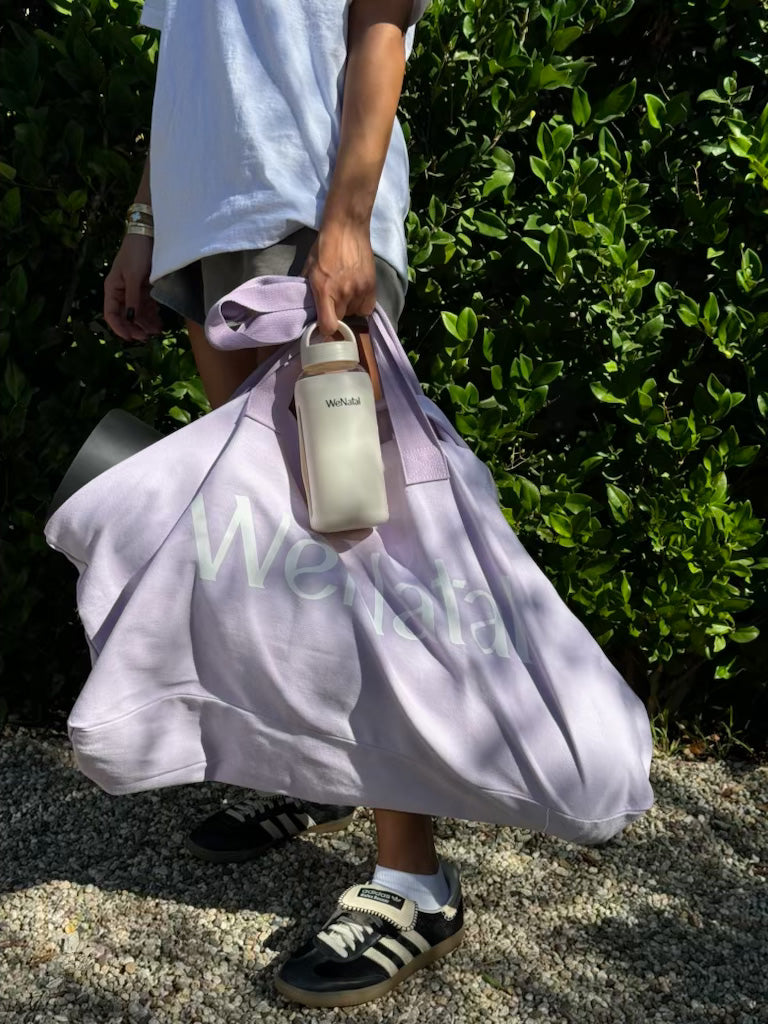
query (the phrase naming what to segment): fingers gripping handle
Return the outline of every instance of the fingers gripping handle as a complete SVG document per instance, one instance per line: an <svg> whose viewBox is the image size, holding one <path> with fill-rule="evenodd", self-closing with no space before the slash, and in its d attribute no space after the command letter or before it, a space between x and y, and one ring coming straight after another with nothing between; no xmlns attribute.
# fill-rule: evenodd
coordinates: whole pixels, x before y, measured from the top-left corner
<svg viewBox="0 0 768 1024"><path fill-rule="evenodd" d="M206 321L206 333L212 346L225 350L296 342L309 322L316 318L314 302L306 278L264 276L245 283L220 300L211 310ZM373 343L385 398L402 463L406 485L449 478L448 466L433 428L418 401L422 391L414 370L383 309L378 304L370 320L370 335ZM292 351L280 354L253 386L248 407L249 415L274 429L277 407L290 404L290 393L300 370L296 344Z"/></svg>

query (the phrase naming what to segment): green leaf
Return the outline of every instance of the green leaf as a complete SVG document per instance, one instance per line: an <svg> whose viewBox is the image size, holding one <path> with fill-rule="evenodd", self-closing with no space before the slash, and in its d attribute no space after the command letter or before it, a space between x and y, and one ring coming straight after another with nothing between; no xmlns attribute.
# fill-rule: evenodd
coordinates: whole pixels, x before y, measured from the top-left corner
<svg viewBox="0 0 768 1024"><path fill-rule="evenodd" d="M560 375L563 365L563 360L540 363L534 370L531 379L532 386L548 385Z"/></svg>
<svg viewBox="0 0 768 1024"><path fill-rule="evenodd" d="M558 226L549 236L547 240L547 251L550 265L555 272L568 263L568 239L566 233L563 228Z"/></svg>
<svg viewBox="0 0 768 1024"><path fill-rule="evenodd" d="M483 186L482 195L485 197L508 186L513 179L513 174L509 171L496 169Z"/></svg>
<svg viewBox="0 0 768 1024"><path fill-rule="evenodd" d="M544 255L542 251L542 244L540 240L528 237L523 237L523 242L544 260Z"/></svg>
<svg viewBox="0 0 768 1024"><path fill-rule="evenodd" d="M646 105L647 114L649 122L655 129L661 129L664 117L666 113L666 105L661 99L653 94L646 93L644 97Z"/></svg>
<svg viewBox="0 0 768 1024"><path fill-rule="evenodd" d="M632 502L628 494L616 485L608 483L606 487L610 512L617 523L626 523L632 512Z"/></svg>
<svg viewBox="0 0 768 1024"><path fill-rule="evenodd" d="M564 537L571 537L572 533L572 524L570 519L564 515L552 512L545 519L557 534Z"/></svg>
<svg viewBox="0 0 768 1024"><path fill-rule="evenodd" d="M457 336L461 341L466 341L474 337L478 327L478 322L477 317L474 311L471 307L465 307L460 313L457 318L456 324Z"/></svg>
<svg viewBox="0 0 768 1024"><path fill-rule="evenodd" d="M444 311L440 313L442 321L446 329L452 336L458 340L463 340L458 332L457 324L458 316L455 314Z"/></svg>
<svg viewBox="0 0 768 1024"><path fill-rule="evenodd" d="M678 308L678 316L685 325L691 327L695 327L699 325L700 313L699 305L694 300L687 297L682 297L681 304Z"/></svg>
<svg viewBox="0 0 768 1024"><path fill-rule="evenodd" d="M532 155L530 158L530 166L536 176L540 178L543 182L547 182L551 178L549 164L544 160L539 157Z"/></svg>
<svg viewBox="0 0 768 1024"><path fill-rule="evenodd" d="M526 510L532 511L540 507L540 493L538 488L528 479L518 475L513 478L513 487L519 497L521 504Z"/></svg>
<svg viewBox="0 0 768 1024"><path fill-rule="evenodd" d="M697 102L706 101L718 103L728 103L727 99L723 97L714 89L709 89L702 92L697 98Z"/></svg>
<svg viewBox="0 0 768 1024"><path fill-rule="evenodd" d="M515 161L511 154L506 150L500 147L496 147L491 154L496 168L509 171L514 173L515 169Z"/></svg>
<svg viewBox="0 0 768 1024"><path fill-rule="evenodd" d="M567 150L570 146L573 140L574 135L574 131L571 125L564 124L557 127L552 133L552 142L555 150Z"/></svg>
<svg viewBox="0 0 768 1024"><path fill-rule="evenodd" d="M581 573L586 579L592 579L606 574L614 568L618 561L618 555L607 556L585 565Z"/></svg>
<svg viewBox="0 0 768 1024"><path fill-rule="evenodd" d="M0 201L0 226L10 229L16 225L20 219L21 205L21 193L19 187L14 187L7 191Z"/></svg>
<svg viewBox="0 0 768 1024"><path fill-rule="evenodd" d="M599 151L603 157L614 163L616 166L620 166L620 152L614 135L607 127L601 127L598 137L598 145ZM611 193L618 193L618 189L611 189ZM617 194L617 199L620 200L620 194Z"/></svg>
<svg viewBox="0 0 768 1024"><path fill-rule="evenodd" d="M703 315L705 320L712 325L716 324L719 318L719 305L716 296L711 292L705 305Z"/></svg>
<svg viewBox="0 0 768 1024"><path fill-rule="evenodd" d="M520 375L527 383L530 382L533 369L533 362L530 357L523 353L520 354L515 362L519 370Z"/></svg>
<svg viewBox="0 0 768 1024"><path fill-rule="evenodd" d="M759 627L750 626L748 627L743 627L732 632L730 635L729 639L737 643L747 643L752 641L758 637L760 633Z"/></svg>
<svg viewBox="0 0 768 1024"><path fill-rule="evenodd" d="M554 149L552 134L547 124L542 122L537 133L537 146L542 157L546 161L552 156Z"/></svg>
<svg viewBox="0 0 768 1024"><path fill-rule="evenodd" d="M601 384L596 382L590 382L590 388L592 392L598 400L605 403L620 404L626 404L626 399L616 396Z"/></svg>
<svg viewBox="0 0 768 1024"><path fill-rule="evenodd" d="M556 31L551 38L551 44L553 49L557 52L561 52L568 48L573 42L581 36L583 30L577 26L572 26Z"/></svg>
<svg viewBox="0 0 768 1024"><path fill-rule="evenodd" d="M591 114L591 106L587 94L583 88L578 86L574 88L572 98L572 116L575 123L581 127L585 126L589 121Z"/></svg>
<svg viewBox="0 0 768 1024"><path fill-rule="evenodd" d="M17 402L23 393L25 382L25 377L21 370L15 362L8 360L4 372L4 382L5 390L14 402Z"/></svg>
<svg viewBox="0 0 768 1024"><path fill-rule="evenodd" d="M635 95L637 82L634 78L632 81L616 88L599 104L595 111L594 118L597 123L602 123L619 117L625 114L631 105Z"/></svg>
<svg viewBox="0 0 768 1024"><path fill-rule="evenodd" d="M493 212L484 210L478 210L475 215L475 224L479 233L484 236L505 239L508 235L508 230L507 226L501 218Z"/></svg>
<svg viewBox="0 0 768 1024"><path fill-rule="evenodd" d="M3 162L0 162L0 176L9 180L13 180L17 174L16 169L9 165Z"/></svg>
<svg viewBox="0 0 768 1024"><path fill-rule="evenodd" d="M665 320L663 315L659 314L644 323L636 335L636 340L638 344L642 345L659 337L665 325Z"/></svg>
<svg viewBox="0 0 768 1024"><path fill-rule="evenodd" d="M538 88L545 89L553 89L568 84L569 78L568 74L564 71L557 68L550 64L548 64L541 69L538 84Z"/></svg>
<svg viewBox="0 0 768 1024"><path fill-rule="evenodd" d="M429 217L433 224L438 225L442 223L445 217L446 211L446 205L435 196L433 195L430 200L428 208Z"/></svg>
<svg viewBox="0 0 768 1024"><path fill-rule="evenodd" d="M738 448L736 452L732 454L729 461L731 465L740 466L746 466L751 464L761 451L760 445L746 445Z"/></svg>

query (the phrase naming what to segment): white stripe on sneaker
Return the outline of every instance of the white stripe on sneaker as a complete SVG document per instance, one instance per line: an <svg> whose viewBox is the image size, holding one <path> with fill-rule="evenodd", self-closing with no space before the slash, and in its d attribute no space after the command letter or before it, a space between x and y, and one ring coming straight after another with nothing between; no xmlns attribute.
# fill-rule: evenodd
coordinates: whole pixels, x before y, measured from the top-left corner
<svg viewBox="0 0 768 1024"><path fill-rule="evenodd" d="M284 813L277 816L277 820L284 826L287 835L292 836L296 834L299 830L299 828L292 818Z"/></svg>
<svg viewBox="0 0 768 1024"><path fill-rule="evenodd" d="M404 966L414 959L414 954L410 952L407 948L392 937L388 936L383 936L377 945L385 947L396 955L401 959Z"/></svg>
<svg viewBox="0 0 768 1024"><path fill-rule="evenodd" d="M268 833L270 837L276 840L281 840L285 838L284 834L271 820L267 819L261 822L261 827Z"/></svg>
<svg viewBox="0 0 768 1024"><path fill-rule="evenodd" d="M431 948L431 945L421 934L414 930L402 931L402 937L414 944L417 948L423 952L425 952Z"/></svg>
<svg viewBox="0 0 768 1024"><path fill-rule="evenodd" d="M376 947L372 947L365 950L362 955L368 958L380 966L392 977L396 974L400 967L394 963L391 959L381 952Z"/></svg>

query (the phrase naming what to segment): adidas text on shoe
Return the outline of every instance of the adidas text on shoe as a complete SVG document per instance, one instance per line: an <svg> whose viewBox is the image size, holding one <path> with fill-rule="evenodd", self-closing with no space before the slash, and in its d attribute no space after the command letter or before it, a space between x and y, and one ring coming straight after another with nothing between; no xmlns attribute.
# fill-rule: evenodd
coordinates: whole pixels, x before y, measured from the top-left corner
<svg viewBox="0 0 768 1024"><path fill-rule="evenodd" d="M413 901L376 884L354 886L340 897L337 908L321 930L291 956L278 972L275 988L286 998L310 1007L352 1006L382 997L416 971L434 962L457 947L464 936L463 903L458 869L448 861L442 861L451 892L447 903L436 912L422 912Z"/></svg>
<svg viewBox="0 0 768 1024"><path fill-rule="evenodd" d="M321 805L279 795L263 795L255 793L251 796L211 815L197 826L186 839L186 848L199 859L215 863L230 863L243 862L259 856L279 844L300 835L340 831L351 823L355 808L335 805Z"/></svg>

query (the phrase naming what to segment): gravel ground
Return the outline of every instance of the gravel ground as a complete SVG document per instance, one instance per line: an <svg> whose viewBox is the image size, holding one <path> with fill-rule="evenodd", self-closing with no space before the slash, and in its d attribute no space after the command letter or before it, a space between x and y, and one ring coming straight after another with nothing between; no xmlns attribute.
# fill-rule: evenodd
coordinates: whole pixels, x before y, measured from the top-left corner
<svg viewBox="0 0 768 1024"><path fill-rule="evenodd" d="M375 860L371 815L360 811L352 828L334 836L297 840L251 864L223 867L198 863L180 846L186 827L241 791L214 785L161 790L130 797L108 797L77 772L64 736L7 728L0 742L0 1023L129 1024L241 1024L338 1019L405 1024L473 1024L490 1019L517 1022L725 1024L768 1023L768 767L724 762L701 763L657 757L652 774L657 803L652 811L606 847L590 850L521 830L449 821L438 822L439 848L462 865L468 926L465 944L436 966L419 972L386 999L350 1010L310 1010L285 1002L272 990L273 971L310 928L323 923L341 889L367 878Z"/></svg>

